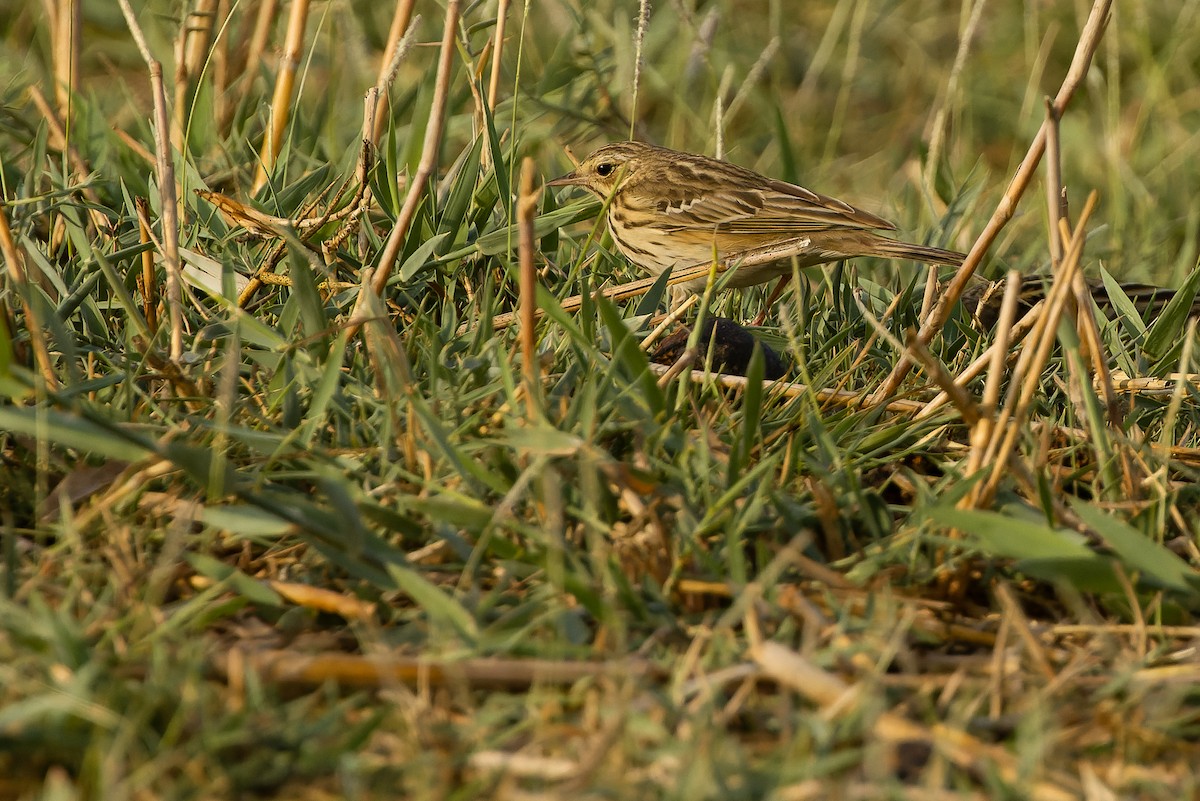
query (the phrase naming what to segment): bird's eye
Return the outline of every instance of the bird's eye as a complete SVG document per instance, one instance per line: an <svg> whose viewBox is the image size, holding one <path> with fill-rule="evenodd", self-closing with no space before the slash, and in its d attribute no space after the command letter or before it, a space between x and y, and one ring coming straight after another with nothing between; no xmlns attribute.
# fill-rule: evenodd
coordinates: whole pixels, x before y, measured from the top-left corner
<svg viewBox="0 0 1200 801"><path fill-rule="evenodd" d="M602 163L596 166L596 174L602 177L606 177L613 173L614 167L613 163Z"/></svg>

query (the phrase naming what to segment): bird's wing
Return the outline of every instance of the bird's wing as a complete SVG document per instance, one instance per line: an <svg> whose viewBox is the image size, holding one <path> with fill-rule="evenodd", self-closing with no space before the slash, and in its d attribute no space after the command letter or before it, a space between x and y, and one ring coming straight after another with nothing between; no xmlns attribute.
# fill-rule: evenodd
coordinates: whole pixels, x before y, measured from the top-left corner
<svg viewBox="0 0 1200 801"><path fill-rule="evenodd" d="M749 234L802 235L835 229L896 230L892 223L834 198L821 195L799 186L780 181L769 180L753 187L731 188L688 195L681 193L667 202L660 202L657 210L663 215L657 227L672 231L715 231L732 234Z"/></svg>

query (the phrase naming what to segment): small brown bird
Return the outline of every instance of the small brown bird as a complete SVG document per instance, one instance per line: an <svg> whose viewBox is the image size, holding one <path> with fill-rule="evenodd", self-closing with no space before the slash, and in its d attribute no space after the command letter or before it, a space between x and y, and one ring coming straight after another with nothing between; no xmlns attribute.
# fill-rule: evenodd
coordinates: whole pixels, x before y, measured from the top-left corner
<svg viewBox="0 0 1200 801"><path fill-rule="evenodd" d="M715 159L638 142L622 142L601 147L581 162L575 171L549 182L547 186L579 186L607 202L607 228L625 258L652 273L711 264L715 253L719 264L737 270L726 286L744 287L791 276L793 258L800 268L860 256L908 259L947 265L960 265L965 256L957 252L892 240L873 231L897 229L892 223L839 200ZM689 291L702 291L706 279L699 278L684 285Z"/></svg>

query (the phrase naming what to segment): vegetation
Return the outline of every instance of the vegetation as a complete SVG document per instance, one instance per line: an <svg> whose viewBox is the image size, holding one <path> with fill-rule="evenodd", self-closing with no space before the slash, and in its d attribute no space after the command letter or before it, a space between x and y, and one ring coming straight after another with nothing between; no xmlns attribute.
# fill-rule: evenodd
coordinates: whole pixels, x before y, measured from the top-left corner
<svg viewBox="0 0 1200 801"><path fill-rule="evenodd" d="M195 4L31 4L0 0L0 259L0 796L26 799L347 798L1185 798L1197 793L1200 406L1193 366L1200 147L1200 4L1115 4L1097 49L1087 46L1088 4L662 0L652 9L616 0L464 3ZM981 332L960 303L922 330L936 299L961 288L948 270L934 286L921 267L862 260L799 277L755 333L792 364L786 381L764 382L760 355L741 378L650 364L643 344L668 288L616 303L593 291L640 278L606 243L593 201L537 188L590 148L631 134L666 145L714 154L847 200L896 221L904 237L967 251L985 230L995 237L975 281L1019 271L1045 303ZM721 292L705 294L705 311L745 322L761 311L768 289ZM1134 280L1174 287L1171 303L1148 310L1118 284ZM1059 163L1068 201L1061 226L1049 222L1046 170ZM1009 183L1039 135L1048 149L1025 193ZM1076 64L1078 83L1052 125L1043 97L1057 95ZM506 315L537 299L538 322L505 326ZM1006 227L988 225L1005 196L1019 203ZM1107 289L1104 307L1092 304L1082 277Z"/></svg>

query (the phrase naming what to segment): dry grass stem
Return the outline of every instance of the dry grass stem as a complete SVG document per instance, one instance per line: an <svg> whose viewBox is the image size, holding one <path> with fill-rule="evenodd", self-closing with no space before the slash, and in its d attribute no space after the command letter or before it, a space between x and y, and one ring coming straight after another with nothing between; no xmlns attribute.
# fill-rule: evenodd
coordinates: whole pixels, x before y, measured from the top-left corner
<svg viewBox="0 0 1200 801"><path fill-rule="evenodd" d="M150 165L154 165L155 161L155 155L141 143L134 139L125 131L118 129L114 129L113 133L136 155L145 162Z"/></svg>
<svg viewBox="0 0 1200 801"><path fill-rule="evenodd" d="M1045 311L1045 301L1040 301L1023 316L1019 322L1011 326L1011 332L1003 347L999 347L999 338L966 368L959 372L956 382L959 386L965 386L986 371L991 371L997 359L1006 364L1013 359L1012 350L1022 343L1038 324ZM941 408L950 399L946 393L941 393L930 401L918 416L918 419L929 416Z"/></svg>
<svg viewBox="0 0 1200 801"><path fill-rule="evenodd" d="M327 267L334 267L336 262L333 253L357 228L371 201L371 192L368 177L373 159L373 147L364 138L354 178L345 180L319 214L316 210L330 190L326 189L303 207L295 218L284 218L266 214L221 193L197 189L195 193L215 206L223 217L233 226L245 229L247 234L267 239L275 239L279 241L272 253L259 261L256 271L239 289L238 306L245 308L264 284L292 285L287 276L274 276L273 271L286 252L290 236L295 232L303 243L308 243L314 235L330 223L341 223L339 229L320 244ZM357 186L354 197L345 207L334 211L352 184ZM320 287L334 288L340 284L336 280L321 281ZM373 111L374 103L367 99L367 116Z"/></svg>
<svg viewBox="0 0 1200 801"><path fill-rule="evenodd" d="M1053 268L1057 269L1063 257L1062 237L1059 227L1059 220L1063 218L1062 203L1066 189L1062 184L1061 169L1061 151L1059 143L1059 114L1051 98L1045 97L1046 118L1042 128L1046 131L1046 154L1045 158L1049 249Z"/></svg>
<svg viewBox="0 0 1200 801"><path fill-rule="evenodd" d="M182 66L187 80L194 82L202 72L212 47L219 9L219 0L196 0L195 8L186 15L183 27L183 55Z"/></svg>
<svg viewBox="0 0 1200 801"><path fill-rule="evenodd" d="M250 194L256 194L266 183L275 166L275 161L280 151L289 121L294 85L305 43L305 34L310 0L292 0L283 52L279 61L274 92L270 107L270 112L259 155L259 163Z"/></svg>
<svg viewBox="0 0 1200 801"><path fill-rule="evenodd" d="M376 617L377 605L373 603L365 603L353 597L323 588L300 583L276 580L262 581L264 587L278 594L289 603L319 612L334 614L347 620L370 621ZM201 576L193 576L190 580L191 587L201 590L214 586L215 582L211 579Z"/></svg>
<svg viewBox="0 0 1200 801"><path fill-rule="evenodd" d="M223 133L227 131L226 122L230 119L233 112L231 101L230 86L233 76L231 68L230 39L229 27L232 17L230 6L231 0L218 0L215 9L214 25L218 19L221 24L216 34L208 55L210 83L212 91L213 117L217 130Z"/></svg>
<svg viewBox="0 0 1200 801"><path fill-rule="evenodd" d="M1130 377L1120 370L1111 373L1114 390L1131 394L1168 395L1185 392L1188 385L1200 390L1200 375L1191 373L1184 373L1176 372L1168 374L1162 378ZM1184 344L1186 348L1190 343L1185 339Z"/></svg>
<svg viewBox="0 0 1200 801"><path fill-rule="evenodd" d="M496 22L496 27L493 39L493 50L487 100L489 110L494 112L497 103L505 38L508 10L511 0L498 0Z"/></svg>
<svg viewBox="0 0 1200 801"><path fill-rule="evenodd" d="M937 268L931 265L926 265L926 282L921 305L919 319L924 319L928 314L937 298L940 282Z"/></svg>
<svg viewBox="0 0 1200 801"><path fill-rule="evenodd" d="M158 329L158 307L159 301L158 284L155 272L153 252L147 249L141 256L142 268L138 282L143 298L143 311L148 330L152 333ZM152 240L152 232L149 205L144 198L138 197L135 202L139 225L139 241L143 244L150 244Z"/></svg>
<svg viewBox="0 0 1200 801"><path fill-rule="evenodd" d="M57 105L66 129L72 129L71 108L73 97L78 91L83 22L82 9L82 0L46 0L47 9L50 13L55 95Z"/></svg>
<svg viewBox="0 0 1200 801"><path fill-rule="evenodd" d="M1091 362L1093 377L1090 383L1086 375L1078 377L1082 387L1092 383L1098 388L1103 401L1108 424L1115 432L1123 429L1123 417L1120 404L1116 397L1108 366L1109 361L1094 313L1090 292L1081 271L1076 271L1072 280L1073 294L1068 308L1074 312L1082 350L1087 360ZM1062 238L1073 238L1066 218L1059 218L1057 224Z"/></svg>
<svg viewBox="0 0 1200 801"><path fill-rule="evenodd" d="M629 117L630 121L629 139L635 138L636 122L638 118L638 100L641 78L641 72L644 65L644 48L646 31L649 24L651 12L651 5L650 0L639 0L639 11L634 43L634 60L631 93L632 97ZM718 125L718 139L720 134Z"/></svg>
<svg viewBox="0 0 1200 801"><path fill-rule="evenodd" d="M955 378L915 335L910 331L907 341L908 353L915 363L922 366L938 386L946 393L966 424L974 429L980 426L986 417L973 398L956 382ZM1028 466L1013 458L1007 466L1027 494L1036 497L1038 485L1036 475ZM960 506L967 507L976 500L972 492ZM957 583L951 593L956 598L964 585ZM973 447L968 455L968 467L972 454L978 452L979 448ZM1054 507L1061 511L1066 510L1060 503ZM960 532L952 531L950 536L958 536Z"/></svg>
<svg viewBox="0 0 1200 801"><path fill-rule="evenodd" d="M609 300L618 301L640 296L650 291L658 280L656 275L597 290L596 294ZM669 287L685 283L701 278L707 278L712 269L711 265L706 264L694 267L682 269L672 273L665 284ZM502 330L516 323L516 315L511 313L494 315L492 323L494 330ZM583 304L583 297L575 294L560 301L561 308L567 312L579 311ZM722 265L717 265L717 275L724 272L729 267ZM459 331L466 331L466 325Z"/></svg>
<svg viewBox="0 0 1200 801"><path fill-rule="evenodd" d="M676 306L660 320L647 336L641 341L639 347L643 350L648 350L659 338L662 334L685 315L700 299L699 295L693 294Z"/></svg>
<svg viewBox="0 0 1200 801"><path fill-rule="evenodd" d="M909 331L904 348L912 359L926 371L932 380L948 394L952 403L968 426L976 426L981 422L983 415L980 407L964 388L955 383L955 377L929 350L916 336L915 332Z"/></svg>
<svg viewBox="0 0 1200 801"><path fill-rule="evenodd" d="M872 330L872 336L884 340L895 352L903 352L905 348L904 344L886 328L883 322L872 313L863 300L863 289L857 288L852 292L852 297L859 311ZM893 313L897 305L896 296L885 311L885 318Z"/></svg>
<svg viewBox="0 0 1200 801"><path fill-rule="evenodd" d="M1068 307L1074 310L1081 348L1085 361L1090 362L1090 372L1074 374L1080 393L1095 389L1103 402L1105 421L1110 431L1118 435L1117 439L1105 441L1101 432L1097 432L1095 443L1098 460L1103 463L1114 457L1119 465L1124 497L1132 499L1139 495L1138 488L1142 478L1123 443L1124 418L1123 411L1110 375L1109 361L1094 313L1091 296L1081 271L1076 271L1072 280L1073 295ZM1057 220L1061 238L1072 238L1067 220L1061 217ZM1073 372L1077 369L1074 360L1067 360ZM1086 419L1085 410L1081 409L1081 418Z"/></svg>
<svg viewBox="0 0 1200 801"><path fill-rule="evenodd" d="M878 323L867 311L865 306L856 294L855 299L859 307L866 315L872 325L871 332L859 348L855 357L834 389L838 391L844 389L854 375L856 369L869 357L872 347L879 337L881 332L887 332L882 326L888 320L892 318L903 297L903 293L896 293ZM934 277L933 283L936 287L936 270L930 269L930 275ZM893 339L895 349L899 351L904 349ZM927 297L929 288L927 284Z"/></svg>
<svg viewBox="0 0 1200 801"><path fill-rule="evenodd" d="M1192 362L1192 352L1197 331L1197 320L1193 318L1189 322L1179 364L1181 371L1167 377L1172 383L1171 399L1164 420L1160 445L1168 446L1172 441L1171 436L1176 426L1184 395L1190 388L1185 385L1189 383L1200 389L1200 375L1189 374ZM1130 382L1138 379L1129 379Z"/></svg>
<svg viewBox="0 0 1200 801"><path fill-rule="evenodd" d="M527 157L522 162L519 196L517 206L519 237L519 298L521 322L520 336L523 372L531 417L535 412L540 393L541 373L536 352L537 288L537 277L534 257L535 241L533 225L541 195L540 188L535 186L536 166L533 160Z"/></svg>
<svg viewBox="0 0 1200 801"><path fill-rule="evenodd" d="M469 769L484 773L501 773L506 776L538 779L549 782L560 782L572 778L578 774L580 769L576 762L561 758L545 757L496 751L479 751L469 757Z"/></svg>
<svg viewBox="0 0 1200 801"><path fill-rule="evenodd" d="M420 202L437 167L439 147L441 141L454 56L459 13L459 0L450 0L447 5L433 100L425 135L421 158L416 172L409 184L404 203L380 256L371 284L372 291L382 297L395 262L398 257Z"/></svg>
<svg viewBox="0 0 1200 801"><path fill-rule="evenodd" d="M1046 133L1046 149L1045 158L1049 247L1053 269L1057 271L1063 258L1063 238L1071 238L1063 208L1066 190L1061 177L1061 149L1059 143L1059 113L1052 99L1046 97L1045 102L1046 117L1043 127ZM1072 281L1073 301L1068 303L1068 311L1075 317L1085 361L1090 361L1103 395L1110 425L1120 428L1120 413L1108 374L1107 362L1094 316L1089 291L1082 273L1077 271ZM1128 461L1122 457L1127 489L1132 492ZM1081 392L1085 391L1088 381L1085 376L1076 374L1075 379ZM1080 417L1086 419L1086 409L1080 408Z"/></svg>
<svg viewBox="0 0 1200 801"><path fill-rule="evenodd" d="M413 21L413 10L416 0L399 0L395 7L375 86L379 91L374 111L373 126L367 133L371 142L377 145L387 124L390 112L389 89L401 62L413 42L420 20L419 16Z"/></svg>
<svg viewBox="0 0 1200 801"><path fill-rule="evenodd" d="M1074 318L1079 338L1081 360L1068 358L1067 363L1074 389L1068 395L1076 405L1080 419L1089 419L1087 393L1094 386L1103 398L1107 423L1113 431L1121 431L1121 411L1108 371L1108 361L1093 312L1090 292L1080 270L1076 270L1071 280L1072 293L1067 297L1066 310ZM1061 207L1056 201L1066 193L1056 189L1061 184L1058 146L1058 127L1052 104L1047 99L1047 173L1051 187L1048 191L1048 214L1054 234L1050 239L1051 251L1059 255L1052 261L1057 270L1062 260L1062 241L1073 239L1067 219L1060 215ZM1137 496L1132 464L1120 443L1107 441L1101 431L1093 440L1098 462L1104 465L1115 457L1121 468L1125 497L1132 498ZM1116 447L1116 454L1108 453L1113 443Z"/></svg>
<svg viewBox="0 0 1200 801"><path fill-rule="evenodd" d="M213 205L232 227L245 229L246 234L261 238L282 238L292 229L305 238L330 223L351 220L361 211L361 200L369 190L369 184L358 182L359 189L354 201L337 211L333 211L349 184L344 182L332 201L326 204L326 211L316 213L315 206L321 199L314 200L294 218L280 217L264 213L253 207L221 193L207 190L195 189L195 194ZM359 165L371 163L369 158L359 160Z"/></svg>
<svg viewBox="0 0 1200 801"><path fill-rule="evenodd" d="M987 448L992 439L1004 373L1009 351L1009 343L1020 293L1021 280L1019 271L1010 270L1007 275L1004 295L994 341L990 351L991 357L988 363L988 373L982 398L980 418L972 428L970 443L971 448L966 467L966 475L972 475L985 464ZM971 509L978 503L977 484L969 494L964 505ZM959 375L956 385L961 386L965 383Z"/></svg>
<svg viewBox="0 0 1200 801"><path fill-rule="evenodd" d="M688 347L683 350L678 357L658 379L657 384L660 389L666 387L680 375L697 361L700 355L700 347ZM711 372L706 369L695 372Z"/></svg>
<svg viewBox="0 0 1200 801"><path fill-rule="evenodd" d="M173 122L171 134L171 141L177 150L184 151L186 122L199 78L205 67L213 43L219 0L196 0L196 6L183 17L177 41Z"/></svg>
<svg viewBox="0 0 1200 801"><path fill-rule="evenodd" d="M1031 624L1021 607L1008 582L999 582L995 591L1003 609L1003 613L1012 629L1016 631L1028 654L1036 670L1046 682L1056 679L1056 673L1052 666L1042 642L1034 632Z"/></svg>
<svg viewBox="0 0 1200 801"><path fill-rule="evenodd" d="M817 389L803 384L781 380L764 379L762 383L763 391L788 398L812 395L821 403L829 403L847 407L857 407L862 405L864 401L863 394L859 393L829 389ZM743 376L729 375L702 370L691 370L687 377L689 381L699 384L715 384L724 388L736 390L745 390L749 381ZM884 404L885 411L911 415L921 410L924 406L921 402L904 399L896 399ZM650 371L660 376L666 374L671 368L666 365L651 363L649 367Z"/></svg>
<svg viewBox="0 0 1200 801"><path fill-rule="evenodd" d="M152 55L128 0L118 0L127 24L149 70L154 108L154 136L156 148L156 177L160 199L162 255L167 270L167 303L171 328L169 353L172 361L177 362L181 359L183 350L182 268L179 252L179 207L176 189L174 162L168 137L170 124L161 64Z"/></svg>
<svg viewBox="0 0 1200 801"><path fill-rule="evenodd" d="M993 465L991 474L980 493L978 503L988 504L998 487L1030 409L1032 400L1039 387L1041 372L1055 341L1058 322L1064 310L1072 280L1082 255L1085 225L1095 207L1097 196L1094 191L1089 197L1064 258L1063 267L1055 282L1047 299L1047 310L1031 334L1031 345L1024 350L1013 375L1013 383L1004 410L1000 416L985 461Z"/></svg>
<svg viewBox="0 0 1200 801"><path fill-rule="evenodd" d="M257 673L262 680L286 685L315 687L331 681L345 687L384 688L396 684L424 684L428 686L460 686L523 691L534 685L569 685L584 679L610 678L659 680L663 675L661 669L649 662L633 659L610 662L578 662L528 659L470 659L458 661L438 661L419 657L379 655L363 656L337 652L312 654L282 650L240 651L247 668ZM231 678L228 661L218 658L213 666L219 674Z"/></svg>

